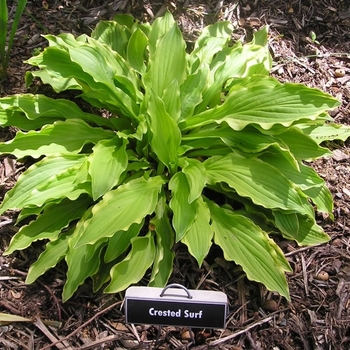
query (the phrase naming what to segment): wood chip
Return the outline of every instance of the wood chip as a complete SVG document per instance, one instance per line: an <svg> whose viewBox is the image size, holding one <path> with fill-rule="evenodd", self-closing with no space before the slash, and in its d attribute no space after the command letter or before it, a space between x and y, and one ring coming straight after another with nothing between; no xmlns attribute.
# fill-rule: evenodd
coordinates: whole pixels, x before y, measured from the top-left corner
<svg viewBox="0 0 350 350"><path fill-rule="evenodd" d="M345 153L341 150L339 149L337 149L333 151L332 158L337 161L341 161L346 160L350 158L350 156Z"/></svg>
<svg viewBox="0 0 350 350"><path fill-rule="evenodd" d="M350 192L347 188L343 188L343 193L346 194L350 199Z"/></svg>

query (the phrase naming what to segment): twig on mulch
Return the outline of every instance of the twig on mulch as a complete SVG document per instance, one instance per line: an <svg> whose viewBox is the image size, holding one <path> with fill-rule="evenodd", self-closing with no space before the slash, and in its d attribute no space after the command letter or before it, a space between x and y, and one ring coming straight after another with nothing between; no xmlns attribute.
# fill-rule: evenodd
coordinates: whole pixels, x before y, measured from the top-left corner
<svg viewBox="0 0 350 350"><path fill-rule="evenodd" d="M215 346L232 339L236 337L249 331L255 327L266 323L272 320L276 315L284 312L288 310L290 310L290 308L285 308L276 311L272 313L268 316L264 318L249 325L243 329L232 334L228 336L216 340L209 343L209 346Z"/></svg>
<svg viewBox="0 0 350 350"><path fill-rule="evenodd" d="M12 219L6 219L0 222L0 228L1 228L14 223L15 221Z"/></svg>
<svg viewBox="0 0 350 350"><path fill-rule="evenodd" d="M60 340L59 340L53 335L43 323L39 317L38 316L33 324L37 327L37 328L41 330L42 334L43 332L47 338L51 340L50 341L55 343L55 346L59 349L66 349L68 350L72 348L68 346L70 345L62 339ZM63 342L62 343L62 344L59 343Z"/></svg>
<svg viewBox="0 0 350 350"><path fill-rule="evenodd" d="M240 335L245 333L255 327L263 324L270 321L275 317L273 316L269 316L250 325L245 328L230 335L217 340L213 341L209 343L209 346L215 346L232 339Z"/></svg>
<svg viewBox="0 0 350 350"><path fill-rule="evenodd" d="M94 349L99 345L117 340L118 340L120 339L120 335L112 335L99 339L89 344L81 346L82 347L77 348L77 350L81 350Z"/></svg>
<svg viewBox="0 0 350 350"><path fill-rule="evenodd" d="M126 325L129 329L131 332L135 337L140 344L141 340L136 329L135 325L133 324L129 325L131 326L127 325Z"/></svg>
<svg viewBox="0 0 350 350"><path fill-rule="evenodd" d="M17 315L21 316L22 314L21 310L19 310L15 307L14 307L4 300L0 300L0 306L4 307L5 308L11 312L12 313L16 315Z"/></svg>
<svg viewBox="0 0 350 350"><path fill-rule="evenodd" d="M308 282L308 278L306 268L307 268L305 262L304 255L301 255L302 271L303 275L304 287L306 296L309 296Z"/></svg>
<svg viewBox="0 0 350 350"><path fill-rule="evenodd" d="M83 328L89 324L95 319L99 316L114 308L122 303L122 301L119 301L115 303L98 312L92 317L87 321L80 326L68 335L60 340L58 340L42 348L41 350L49 349L49 348L70 338L77 333Z"/></svg>
<svg viewBox="0 0 350 350"><path fill-rule="evenodd" d="M284 254L286 258L287 257L288 257L299 253L307 250L312 249L316 247L318 247L322 245L324 245L324 243L316 245L315 245L303 247L299 249L294 250L290 252Z"/></svg>

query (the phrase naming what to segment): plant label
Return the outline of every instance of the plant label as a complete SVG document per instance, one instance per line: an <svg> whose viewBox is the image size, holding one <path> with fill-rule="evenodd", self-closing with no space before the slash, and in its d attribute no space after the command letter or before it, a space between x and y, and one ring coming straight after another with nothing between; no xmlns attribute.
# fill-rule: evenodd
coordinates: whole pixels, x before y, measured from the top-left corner
<svg viewBox="0 0 350 350"><path fill-rule="evenodd" d="M188 290L184 286L177 284L171 284L164 288L150 287L131 287L127 289L125 299L125 310L127 323L175 326L183 326L197 328L212 328L221 329L225 328L225 322L227 310L227 295L221 292L202 290Z"/></svg>

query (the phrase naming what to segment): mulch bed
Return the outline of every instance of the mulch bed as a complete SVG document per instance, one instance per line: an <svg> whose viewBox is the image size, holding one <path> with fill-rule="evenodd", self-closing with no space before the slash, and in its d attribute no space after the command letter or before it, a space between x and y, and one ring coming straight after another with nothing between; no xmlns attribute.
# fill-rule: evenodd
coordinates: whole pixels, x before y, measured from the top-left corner
<svg viewBox="0 0 350 350"><path fill-rule="evenodd" d="M326 145L334 152L332 157L314 162L313 166L328 184L335 199L334 221L320 215L317 219L331 237L330 243L314 247L298 247L295 243L280 239L280 244L294 271L288 275L291 298L289 302L258 284L247 280L241 269L231 262L224 261L220 249L214 246L200 269L183 245L177 246L174 271L170 282L182 284L191 289L221 290L227 294L229 301L229 312L226 329L222 331L199 329L190 330L171 327L138 326L125 324L122 293L115 295L92 294L89 280L81 287L72 299L62 304L61 293L65 278L65 265L61 264L31 285L23 284L30 265L41 252L41 244L36 244L24 251L18 252L9 257L0 255L0 311L29 318L31 322L0 324L0 349L7 349L209 349L307 349L350 349L350 220L349 216L350 208L350 149L349 142L333 142ZM9 69L9 80L0 84L0 95L4 96L25 91L23 77L29 66L22 62L47 44L40 34L67 32L76 34L89 33L100 19L111 18L115 12L130 13L142 20L151 20L169 8L177 19L188 41L193 41L204 26L219 20L230 20L235 27L234 36L237 40L250 40L253 31L265 24L270 24L270 46L275 62L272 74L281 81L300 82L312 87L317 87L337 97L343 104L331 113L336 122L350 125L350 9L348 1L324 0L289 1L277 0L234 1L169 1L165 6L162 2L142 0L94 1L66 1L29 1L18 31ZM24 167L13 159L1 157L0 162L0 195L12 187ZM8 213L0 218L0 254L4 251L16 230L14 225L16 213ZM0 130L0 140L9 139L13 129Z"/></svg>

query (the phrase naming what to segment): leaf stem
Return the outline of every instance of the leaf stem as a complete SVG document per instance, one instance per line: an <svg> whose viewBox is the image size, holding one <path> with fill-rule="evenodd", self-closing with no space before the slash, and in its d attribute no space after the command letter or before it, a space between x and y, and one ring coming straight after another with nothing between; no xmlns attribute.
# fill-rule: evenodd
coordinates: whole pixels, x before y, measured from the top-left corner
<svg viewBox="0 0 350 350"><path fill-rule="evenodd" d="M157 171L157 175L161 175L164 174L165 166L162 162L159 161L158 164Z"/></svg>

